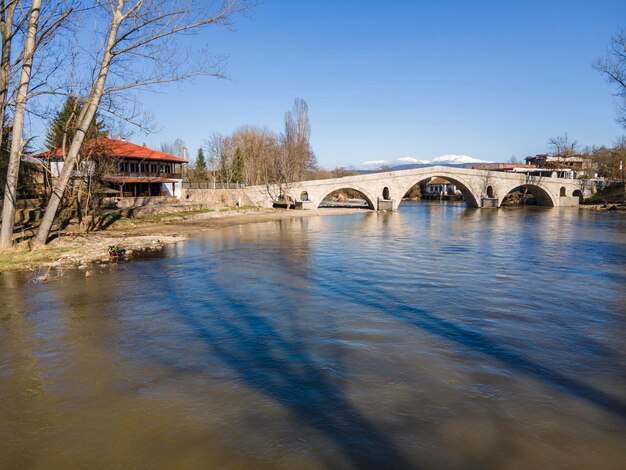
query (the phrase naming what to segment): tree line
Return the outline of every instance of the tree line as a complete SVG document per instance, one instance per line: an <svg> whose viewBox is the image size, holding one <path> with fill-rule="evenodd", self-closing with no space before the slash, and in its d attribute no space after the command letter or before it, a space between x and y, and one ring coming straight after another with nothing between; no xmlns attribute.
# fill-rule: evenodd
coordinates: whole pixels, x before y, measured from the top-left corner
<svg viewBox="0 0 626 470"><path fill-rule="evenodd" d="M582 175L585 179L596 175L612 181L622 180L623 176L623 162L626 161L626 138L623 137L616 140L613 146L591 146L579 147L578 142L569 138L567 134L549 140L550 155L557 159L556 164L558 167L559 161L574 157L578 157L583 160Z"/></svg>
<svg viewBox="0 0 626 470"><path fill-rule="evenodd" d="M318 170L317 160L310 143L311 128L306 101L298 98L294 102L291 110L285 113L283 130L278 133L265 128L244 125L229 135L215 133L207 139L204 146L198 150L194 165L187 174L187 179L194 182L241 183L248 185L285 185L293 182L312 178Z"/></svg>

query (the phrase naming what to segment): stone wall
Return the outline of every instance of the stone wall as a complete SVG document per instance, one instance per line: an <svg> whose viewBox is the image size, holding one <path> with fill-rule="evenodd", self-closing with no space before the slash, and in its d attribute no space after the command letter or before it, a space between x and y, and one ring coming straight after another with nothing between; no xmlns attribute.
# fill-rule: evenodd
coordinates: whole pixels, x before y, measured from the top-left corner
<svg viewBox="0 0 626 470"><path fill-rule="evenodd" d="M190 203L201 203L211 207L236 206L250 206L255 205L246 193L246 189L191 189L183 188L182 193L181 202Z"/></svg>
<svg viewBox="0 0 626 470"><path fill-rule="evenodd" d="M141 207L153 205L174 204L178 202L178 198L171 196L153 196L149 197L133 197L119 198L117 202L117 207L122 208Z"/></svg>

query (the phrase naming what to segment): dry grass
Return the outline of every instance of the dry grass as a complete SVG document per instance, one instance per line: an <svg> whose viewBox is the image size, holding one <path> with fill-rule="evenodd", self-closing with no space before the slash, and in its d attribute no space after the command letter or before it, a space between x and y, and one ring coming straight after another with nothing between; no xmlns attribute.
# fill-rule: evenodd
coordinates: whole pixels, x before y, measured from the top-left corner
<svg viewBox="0 0 626 470"><path fill-rule="evenodd" d="M38 268L43 264L53 262L59 259L60 256L73 250L73 247L51 247L47 246L41 247L31 250L18 246L0 254L0 271L13 270L34 270Z"/></svg>

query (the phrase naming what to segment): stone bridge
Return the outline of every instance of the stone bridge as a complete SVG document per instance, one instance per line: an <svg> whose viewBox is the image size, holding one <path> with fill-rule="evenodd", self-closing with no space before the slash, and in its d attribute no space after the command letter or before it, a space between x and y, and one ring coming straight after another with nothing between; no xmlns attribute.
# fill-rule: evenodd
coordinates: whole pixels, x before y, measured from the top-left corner
<svg viewBox="0 0 626 470"><path fill-rule="evenodd" d="M281 196L286 196L293 201L303 201L303 208L317 208L325 197L336 190L347 189L356 190L362 194L370 208L374 210L396 210L407 192L416 184L434 177L441 177L451 182L461 191L468 206L479 208L498 208L507 194L516 188L523 186L535 197L539 205L556 207L577 206L581 198L589 192L590 188L586 187L583 180L530 176L524 174L442 166L432 166L414 169L357 175L338 178L295 182L281 188L277 186L250 186L245 190L252 202L262 207L270 207Z"/></svg>

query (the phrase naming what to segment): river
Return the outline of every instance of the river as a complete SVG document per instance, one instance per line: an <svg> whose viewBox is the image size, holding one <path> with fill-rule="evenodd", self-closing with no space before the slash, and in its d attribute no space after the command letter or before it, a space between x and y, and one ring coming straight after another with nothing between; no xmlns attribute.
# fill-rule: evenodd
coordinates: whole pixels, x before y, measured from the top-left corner
<svg viewBox="0 0 626 470"><path fill-rule="evenodd" d="M29 283L32 274L2 273L0 281L0 468L551 468L623 468L626 443L626 216L573 209L526 208L490 210L467 209L463 204L403 203L397 213L377 213L355 210L354 214L294 219L229 227L169 247L155 259L109 265L88 278L83 271L67 272L55 282Z"/></svg>

